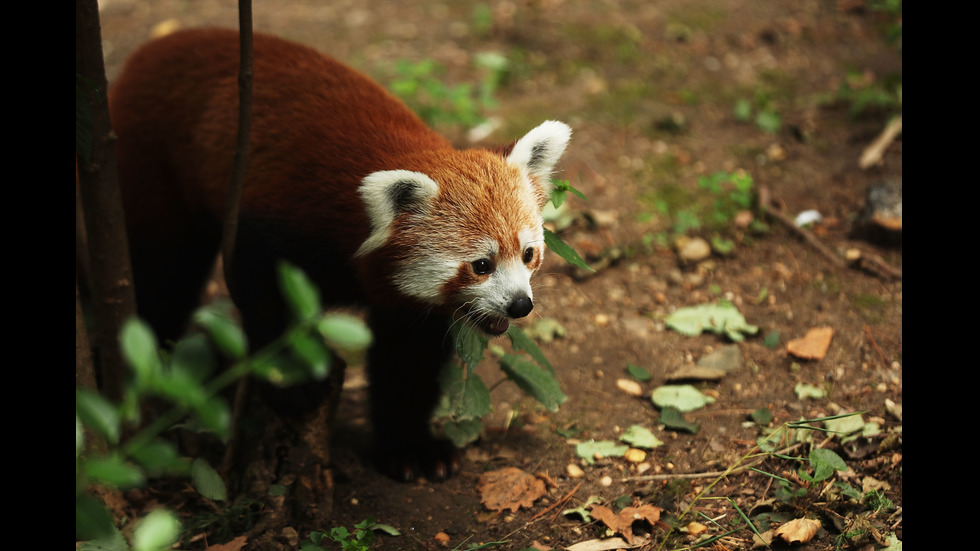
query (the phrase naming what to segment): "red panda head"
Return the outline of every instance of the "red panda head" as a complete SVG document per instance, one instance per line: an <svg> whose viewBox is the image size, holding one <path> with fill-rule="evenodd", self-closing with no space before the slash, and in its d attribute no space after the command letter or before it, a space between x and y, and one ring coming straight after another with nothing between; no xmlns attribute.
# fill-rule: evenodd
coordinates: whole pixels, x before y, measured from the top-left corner
<svg viewBox="0 0 980 551"><path fill-rule="evenodd" d="M533 307L530 277L542 264L544 249L541 210L551 195L551 172L567 146L572 130L562 122L546 121L516 142L504 155L486 150L446 150L427 152L402 160L405 168L375 172L364 178L359 191L367 212L371 228L370 234L357 251L356 257L375 254L387 259L387 274L373 274L387 279L399 294L425 305L466 317L488 334L501 334L509 327L509 319L527 316Z"/></svg>

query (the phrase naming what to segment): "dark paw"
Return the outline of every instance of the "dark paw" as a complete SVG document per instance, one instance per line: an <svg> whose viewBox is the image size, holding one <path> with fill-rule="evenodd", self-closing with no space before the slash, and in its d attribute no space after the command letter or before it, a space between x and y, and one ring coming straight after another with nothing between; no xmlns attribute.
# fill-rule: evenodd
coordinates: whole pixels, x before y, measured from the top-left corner
<svg viewBox="0 0 980 551"><path fill-rule="evenodd" d="M443 481L457 474L460 468L460 452L447 440L430 438L420 442L394 444L378 442L375 452L375 462L378 469L388 476L402 482L408 482L423 478L432 481Z"/></svg>

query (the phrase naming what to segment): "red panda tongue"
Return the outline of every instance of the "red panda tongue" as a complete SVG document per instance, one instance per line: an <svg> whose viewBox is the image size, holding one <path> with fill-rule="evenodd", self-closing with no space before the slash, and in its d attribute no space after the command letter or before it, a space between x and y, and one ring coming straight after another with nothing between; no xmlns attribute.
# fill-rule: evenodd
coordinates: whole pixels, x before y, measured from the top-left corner
<svg viewBox="0 0 980 551"><path fill-rule="evenodd" d="M503 334L509 327L509 321L505 318L490 317L485 320L482 328L487 333L495 336Z"/></svg>

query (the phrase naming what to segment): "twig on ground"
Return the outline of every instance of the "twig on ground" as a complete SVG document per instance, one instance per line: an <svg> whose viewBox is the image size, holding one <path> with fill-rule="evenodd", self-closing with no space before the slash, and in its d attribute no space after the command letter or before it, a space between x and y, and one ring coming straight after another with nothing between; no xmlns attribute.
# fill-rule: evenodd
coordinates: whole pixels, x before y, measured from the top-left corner
<svg viewBox="0 0 980 551"><path fill-rule="evenodd" d="M897 116L890 121L883 130L876 138L862 153L859 160L859 165L862 170L882 163L884 153L898 135L902 134L902 116Z"/></svg>
<svg viewBox="0 0 980 551"><path fill-rule="evenodd" d="M779 455L788 453L803 445L803 443L797 443L770 454L765 454L753 461L737 467L721 471L712 471L697 473L678 473L647 475L632 477L627 477L620 479L621 482L640 481L672 480L689 479L714 478L740 473L753 467L773 455Z"/></svg>
<svg viewBox="0 0 980 551"><path fill-rule="evenodd" d="M767 187L761 186L759 189L759 205L765 214L777 220L794 233L801 237L815 249L822 254L836 266L842 268L846 267L846 263L843 259L828 248L810 232L803 228L799 227L784 213L780 210L775 209L771 205L771 193Z"/></svg>
<svg viewBox="0 0 980 551"><path fill-rule="evenodd" d="M546 514L553 509L568 502L574 495L578 490L582 484L581 480L571 491L562 498L554 503L550 506L542 511L534 515L529 521L529 522L534 520Z"/></svg>
<svg viewBox="0 0 980 551"><path fill-rule="evenodd" d="M896 279L902 279L902 271L889 265L884 259L877 255L862 251L861 256L854 262L854 266L879 276Z"/></svg>
<svg viewBox="0 0 980 551"><path fill-rule="evenodd" d="M890 365L884 353L879 346L874 338L870 328L867 324L863 324L863 329L872 347L878 355L882 363L883 367L887 368Z"/></svg>

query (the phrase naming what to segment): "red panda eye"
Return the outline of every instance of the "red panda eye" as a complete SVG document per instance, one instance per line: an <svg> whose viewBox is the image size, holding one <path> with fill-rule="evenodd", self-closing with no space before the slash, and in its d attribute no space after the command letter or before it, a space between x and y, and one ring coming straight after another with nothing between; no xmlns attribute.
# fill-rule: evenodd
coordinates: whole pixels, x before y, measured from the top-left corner
<svg viewBox="0 0 980 551"><path fill-rule="evenodd" d="M473 271L478 275L486 275L493 271L493 265L491 261L487 259L480 259L472 263Z"/></svg>
<svg viewBox="0 0 980 551"><path fill-rule="evenodd" d="M523 262L526 264L530 263L533 260L534 256L534 249L530 247L528 247L524 252L523 258Z"/></svg>

